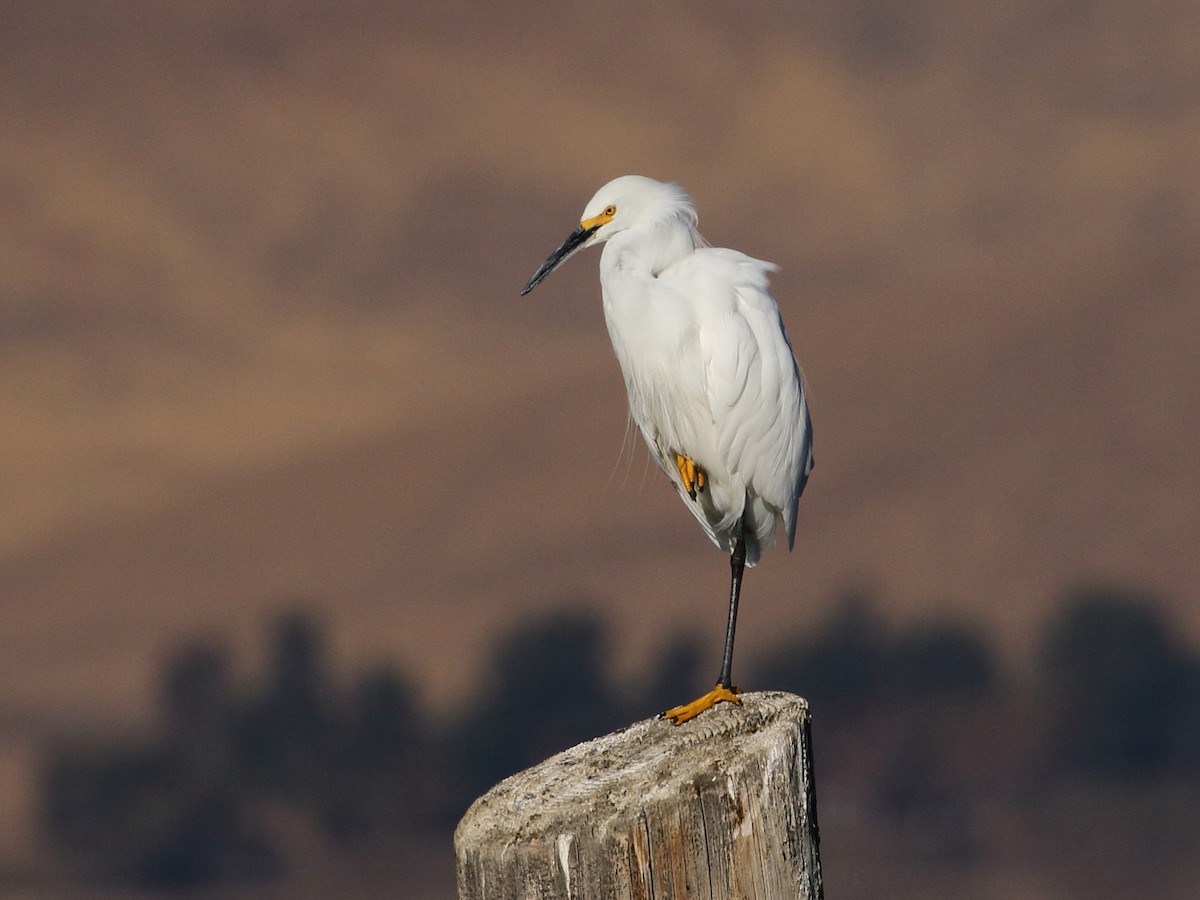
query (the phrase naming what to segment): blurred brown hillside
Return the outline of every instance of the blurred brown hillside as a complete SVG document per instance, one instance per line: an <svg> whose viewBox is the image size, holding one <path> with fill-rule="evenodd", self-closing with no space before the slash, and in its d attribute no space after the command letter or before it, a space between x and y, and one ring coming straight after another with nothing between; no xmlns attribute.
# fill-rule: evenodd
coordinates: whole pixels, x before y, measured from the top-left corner
<svg viewBox="0 0 1200 900"><path fill-rule="evenodd" d="M516 293L603 181L629 171L676 180L695 194L707 238L780 263L775 291L814 392L817 468L803 504L796 553L770 555L748 580L740 634L747 653L816 618L842 588L877 585L899 619L956 608L1010 639L1025 638L1046 613L1040 604L1080 576L1137 583L1173 599L1194 637L1200 565L1200 403L1196 403L1200 214L1200 9L1190 2L855 2L832 5L691 3L580 5L357 2L45 3L0 3L0 604L0 719L10 731L142 719L152 702L152 672L164 649L192 632L252 635L281 603L299 596L325 604L339 657L393 661L417 673L427 701L457 699L474 676L478 654L501 624L570 596L599 598L616 616L627 672L681 622L719 643L726 567L624 433L624 397L600 318L594 256L577 260L529 299Z"/></svg>

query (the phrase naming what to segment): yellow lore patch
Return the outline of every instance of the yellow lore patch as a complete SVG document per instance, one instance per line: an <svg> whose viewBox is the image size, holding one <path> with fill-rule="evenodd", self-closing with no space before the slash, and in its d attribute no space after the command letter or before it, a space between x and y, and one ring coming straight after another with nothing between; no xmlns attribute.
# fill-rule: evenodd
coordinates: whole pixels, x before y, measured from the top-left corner
<svg viewBox="0 0 1200 900"><path fill-rule="evenodd" d="M582 229L587 230L599 227L610 222L615 214L615 207L610 206L600 214L592 218L581 220L580 225Z"/></svg>

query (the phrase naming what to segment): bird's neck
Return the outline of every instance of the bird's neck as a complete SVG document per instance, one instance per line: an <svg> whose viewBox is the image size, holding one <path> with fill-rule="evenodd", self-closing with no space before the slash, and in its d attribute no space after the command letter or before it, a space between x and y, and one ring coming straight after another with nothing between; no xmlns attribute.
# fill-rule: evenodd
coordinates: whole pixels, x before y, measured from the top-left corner
<svg viewBox="0 0 1200 900"><path fill-rule="evenodd" d="M691 221L681 217L640 225L622 232L611 239L606 245L602 254L602 266L615 274L657 276L683 258L706 244Z"/></svg>

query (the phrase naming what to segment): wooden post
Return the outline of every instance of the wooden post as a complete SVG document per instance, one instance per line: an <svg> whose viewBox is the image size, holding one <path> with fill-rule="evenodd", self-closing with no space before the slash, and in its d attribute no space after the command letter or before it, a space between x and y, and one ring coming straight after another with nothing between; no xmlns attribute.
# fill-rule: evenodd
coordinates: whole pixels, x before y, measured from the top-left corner
<svg viewBox="0 0 1200 900"><path fill-rule="evenodd" d="M806 700L786 693L766 692L743 695L741 706L723 703L679 727L654 718L570 749L497 785L473 804L459 824L455 836L459 900L539 900L587 898L610 900L797 898L822 899L809 716Z"/></svg>

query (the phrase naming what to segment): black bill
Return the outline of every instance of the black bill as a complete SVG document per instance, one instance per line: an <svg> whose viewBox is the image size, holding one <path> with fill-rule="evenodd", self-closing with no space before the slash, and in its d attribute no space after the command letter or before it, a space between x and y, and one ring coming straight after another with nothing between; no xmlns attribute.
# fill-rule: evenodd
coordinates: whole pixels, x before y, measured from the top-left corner
<svg viewBox="0 0 1200 900"><path fill-rule="evenodd" d="M596 225L590 228L578 227L572 232L558 249L553 252L534 274L521 292L521 297L527 294L559 265L581 248L600 226Z"/></svg>

